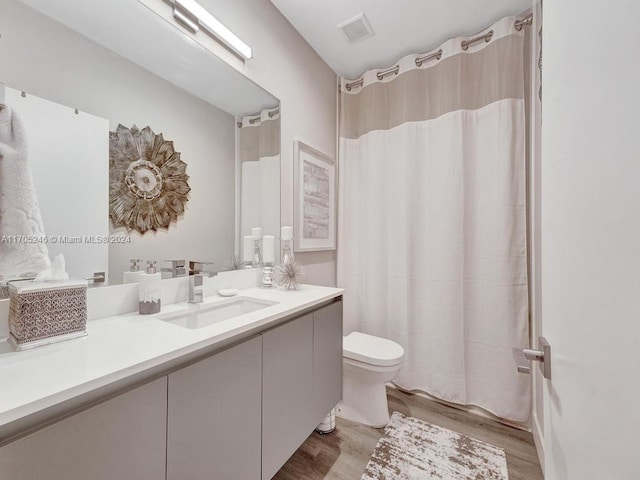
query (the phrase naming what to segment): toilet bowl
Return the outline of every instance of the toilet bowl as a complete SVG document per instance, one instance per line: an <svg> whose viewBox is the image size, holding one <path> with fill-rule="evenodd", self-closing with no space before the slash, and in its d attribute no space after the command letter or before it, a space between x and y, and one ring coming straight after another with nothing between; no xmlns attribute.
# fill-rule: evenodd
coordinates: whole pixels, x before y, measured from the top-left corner
<svg viewBox="0 0 640 480"><path fill-rule="evenodd" d="M338 408L337 416L347 420L378 428L386 426L389 420L385 383L389 382L395 378L399 371L404 354L404 349L396 343L390 340L358 332L354 332L343 338L343 401Z"/></svg>

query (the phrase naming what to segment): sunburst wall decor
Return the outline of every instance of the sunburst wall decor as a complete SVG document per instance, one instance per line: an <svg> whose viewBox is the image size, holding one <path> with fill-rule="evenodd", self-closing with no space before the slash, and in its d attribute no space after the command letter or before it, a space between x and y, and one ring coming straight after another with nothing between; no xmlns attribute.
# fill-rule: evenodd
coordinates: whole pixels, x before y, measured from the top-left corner
<svg viewBox="0 0 640 480"><path fill-rule="evenodd" d="M110 147L109 149L110 173L109 208L111 221L115 227L125 227L129 230L136 230L142 234L150 230L166 229L184 213L190 189L188 182L189 177L186 173L187 164L180 159L180 152L176 152L172 141L165 141L162 134L155 134L148 125L140 131L135 125L130 128L118 124L116 131L109 134Z"/></svg>

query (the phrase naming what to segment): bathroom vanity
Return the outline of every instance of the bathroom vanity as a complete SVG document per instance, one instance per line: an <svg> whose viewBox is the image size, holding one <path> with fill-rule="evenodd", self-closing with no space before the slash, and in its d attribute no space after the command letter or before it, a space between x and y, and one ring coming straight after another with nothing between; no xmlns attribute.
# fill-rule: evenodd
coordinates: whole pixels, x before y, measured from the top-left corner
<svg viewBox="0 0 640 480"><path fill-rule="evenodd" d="M2 351L3 365L0 375L4 390L0 402L0 478L13 480L188 479L270 479L342 397L342 289L306 286L297 291L270 290L255 288L242 290L240 296L264 304L262 308L211 324L181 324L170 319L216 310L227 300L213 295L197 306L171 305L158 316L123 315L88 322L88 337L21 352Z"/></svg>

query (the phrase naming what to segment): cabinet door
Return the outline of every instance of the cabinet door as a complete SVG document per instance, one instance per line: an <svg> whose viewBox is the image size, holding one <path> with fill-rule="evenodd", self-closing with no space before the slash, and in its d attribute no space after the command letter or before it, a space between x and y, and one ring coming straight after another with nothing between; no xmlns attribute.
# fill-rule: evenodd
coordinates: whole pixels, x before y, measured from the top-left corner
<svg viewBox="0 0 640 480"><path fill-rule="evenodd" d="M261 459L261 383L262 337L257 337L169 375L168 398L168 431L167 480L256 480L260 478Z"/></svg>
<svg viewBox="0 0 640 480"><path fill-rule="evenodd" d="M314 354L313 389L313 414L317 424L342 400L342 387L343 383L342 374L343 363L342 344L343 333L342 302L336 302L314 313L314 332L313 336L314 342L313 350Z"/></svg>
<svg viewBox="0 0 640 480"><path fill-rule="evenodd" d="M67 418L0 448L0 478L10 480L165 480L166 442L166 376L142 386Z"/></svg>
<svg viewBox="0 0 640 480"><path fill-rule="evenodd" d="M262 446L263 450L262 467L262 480L270 480L280 468L305 440L317 424L312 414L313 396L313 315L309 314L263 334L263 393Z"/></svg>

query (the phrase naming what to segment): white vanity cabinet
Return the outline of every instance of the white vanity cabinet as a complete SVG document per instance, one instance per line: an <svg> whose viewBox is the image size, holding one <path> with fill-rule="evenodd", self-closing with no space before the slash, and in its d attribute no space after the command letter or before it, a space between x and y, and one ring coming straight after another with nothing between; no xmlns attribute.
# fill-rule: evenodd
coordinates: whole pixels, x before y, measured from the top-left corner
<svg viewBox="0 0 640 480"><path fill-rule="evenodd" d="M312 409L313 401L313 313L292 321L263 334L263 394L262 417L262 480L271 479L280 468L305 440L315 427Z"/></svg>
<svg viewBox="0 0 640 480"><path fill-rule="evenodd" d="M247 480L260 478L261 464L261 436L262 338L258 336L168 375L167 480Z"/></svg>
<svg viewBox="0 0 640 480"><path fill-rule="evenodd" d="M277 326L257 328L224 349L211 349L158 366L150 374L156 378L77 412L72 412L50 424L0 446L0 480L270 480L342 397L342 302L338 298L299 316L284 317Z"/></svg>
<svg viewBox="0 0 640 480"><path fill-rule="evenodd" d="M314 320L313 345L313 418L316 426L342 399L343 377L343 354L342 350L343 326L343 303L339 301L313 313Z"/></svg>
<svg viewBox="0 0 640 480"><path fill-rule="evenodd" d="M334 302L328 306L278 327L263 334L263 392L262 415L262 480L270 480L305 440L318 424L342 398L342 302Z"/></svg>
<svg viewBox="0 0 640 480"><path fill-rule="evenodd" d="M0 480L164 480L166 455L166 377L162 377L55 423L0 448Z"/></svg>

